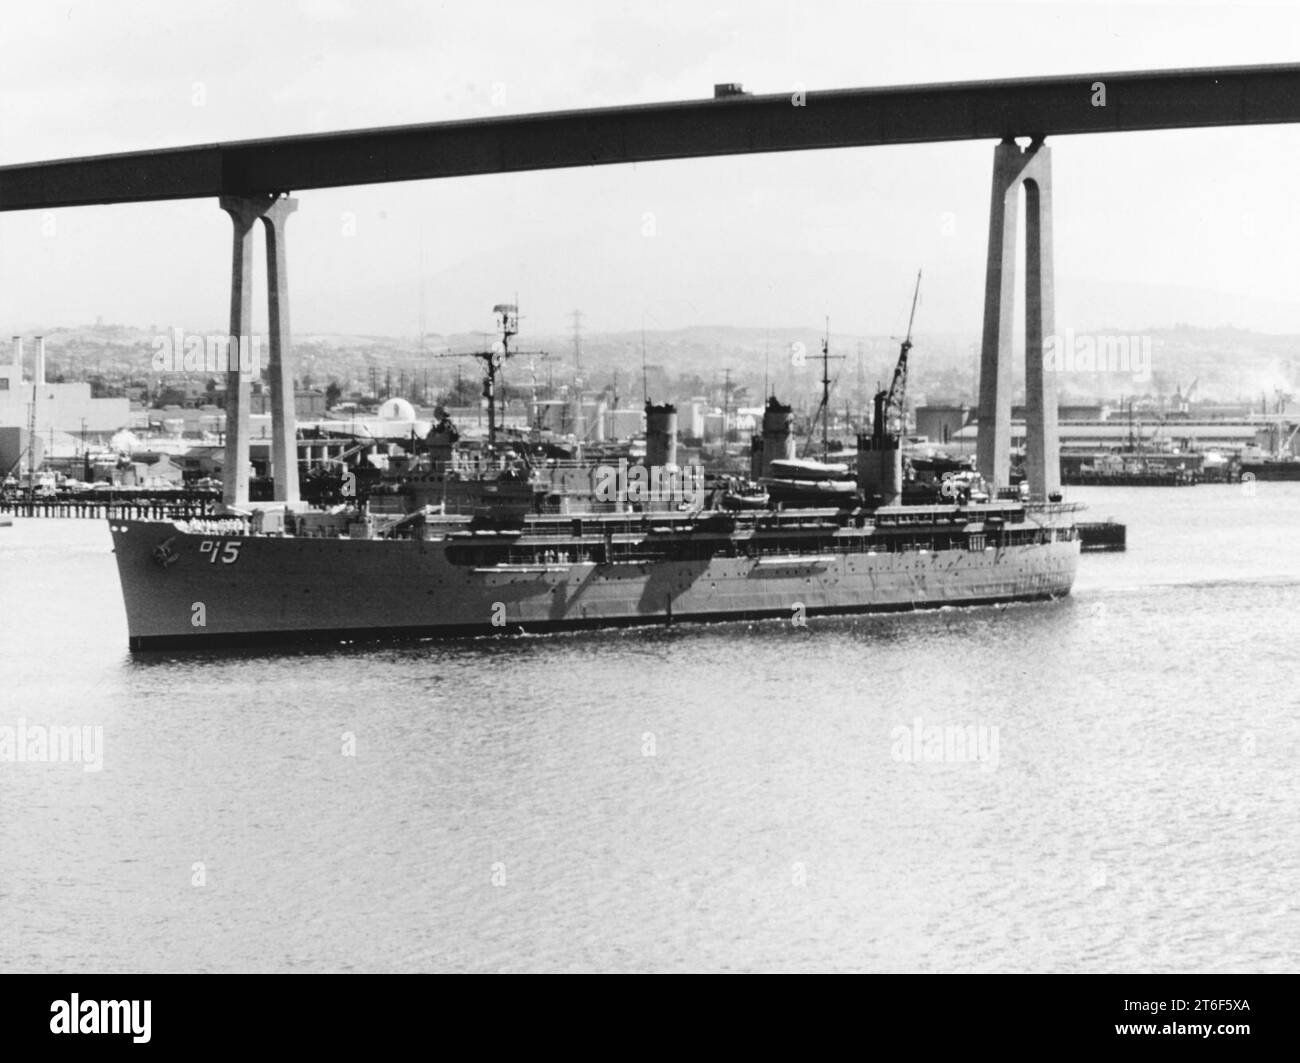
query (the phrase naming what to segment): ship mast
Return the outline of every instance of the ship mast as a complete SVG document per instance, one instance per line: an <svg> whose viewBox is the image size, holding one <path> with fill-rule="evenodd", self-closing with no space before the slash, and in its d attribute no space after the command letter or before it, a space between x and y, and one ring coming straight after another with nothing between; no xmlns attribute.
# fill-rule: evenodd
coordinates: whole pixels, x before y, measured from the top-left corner
<svg viewBox="0 0 1300 1063"><path fill-rule="evenodd" d="M829 457L828 426L830 411L829 401L831 385L829 374L829 360L844 360L846 355L829 355L829 316L825 323L825 331L822 343L822 361L823 365L822 394L817 413L813 419L813 424L810 430L808 443L805 448L805 454L812 443L813 433L818 415L822 418L822 440L823 444L822 457L824 463Z"/></svg>
<svg viewBox="0 0 1300 1063"><path fill-rule="evenodd" d="M489 349L444 355L446 357L475 357L484 363L484 373L482 395L487 401L488 415L488 447L490 452L495 449L498 426L496 398L497 382L505 362L516 354L531 353L546 358L546 352L523 352L510 349L510 341L518 332L519 317L517 303L503 303L495 305L493 309L501 339Z"/></svg>
<svg viewBox="0 0 1300 1063"><path fill-rule="evenodd" d="M822 346L823 376L822 382L823 386L822 407L823 462L827 461L829 456L828 435L830 383L829 372L829 318L826 317L825 330Z"/></svg>
<svg viewBox="0 0 1300 1063"><path fill-rule="evenodd" d="M512 353L509 348L510 339L518 332L518 312L516 304L497 304L493 309L501 336L500 341L488 352L476 352L475 356L484 361L485 371L483 394L488 403L488 443L490 451L495 450L497 423L496 398L496 380L505 361Z"/></svg>

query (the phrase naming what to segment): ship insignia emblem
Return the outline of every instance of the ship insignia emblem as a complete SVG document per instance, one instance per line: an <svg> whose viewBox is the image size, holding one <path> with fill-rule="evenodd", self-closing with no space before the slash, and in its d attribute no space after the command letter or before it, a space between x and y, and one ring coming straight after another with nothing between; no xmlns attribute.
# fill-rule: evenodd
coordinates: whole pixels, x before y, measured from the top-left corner
<svg viewBox="0 0 1300 1063"><path fill-rule="evenodd" d="M169 567L179 560L180 556L173 546L175 537L170 537L154 548L152 556L155 562L164 568Z"/></svg>

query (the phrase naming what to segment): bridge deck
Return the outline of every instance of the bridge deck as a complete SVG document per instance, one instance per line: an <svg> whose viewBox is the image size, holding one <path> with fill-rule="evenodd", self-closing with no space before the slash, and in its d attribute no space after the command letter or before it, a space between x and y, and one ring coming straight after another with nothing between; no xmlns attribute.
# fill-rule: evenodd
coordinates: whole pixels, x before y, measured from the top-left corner
<svg viewBox="0 0 1300 1063"><path fill-rule="evenodd" d="M206 197L255 192L273 192L557 168L724 155L912 143L1300 122L1300 64L1114 73L808 92L802 106L795 106L790 93L546 113L285 137L0 166L0 211ZM1105 83L1106 106L1094 106L1094 83Z"/></svg>

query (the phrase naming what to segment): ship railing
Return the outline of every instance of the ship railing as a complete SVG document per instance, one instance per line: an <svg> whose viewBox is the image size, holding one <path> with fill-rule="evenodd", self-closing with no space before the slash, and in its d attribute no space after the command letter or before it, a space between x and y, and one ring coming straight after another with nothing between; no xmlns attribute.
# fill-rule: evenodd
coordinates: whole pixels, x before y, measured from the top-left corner
<svg viewBox="0 0 1300 1063"><path fill-rule="evenodd" d="M226 516L228 517L200 517L187 520L178 520L174 522L182 531L189 534L221 536L225 537L246 536L250 534L250 522L248 518Z"/></svg>
<svg viewBox="0 0 1300 1063"><path fill-rule="evenodd" d="M1027 513L1031 512L1054 516L1074 513L1082 511L1088 507L1085 503L1064 501L1038 501L1032 500L1024 503L1024 507Z"/></svg>
<svg viewBox="0 0 1300 1063"><path fill-rule="evenodd" d="M1023 504L1026 518L1041 527L1066 523L1076 523L1075 515L1087 509L1086 504L1077 502L1055 501L1048 502L1030 501Z"/></svg>

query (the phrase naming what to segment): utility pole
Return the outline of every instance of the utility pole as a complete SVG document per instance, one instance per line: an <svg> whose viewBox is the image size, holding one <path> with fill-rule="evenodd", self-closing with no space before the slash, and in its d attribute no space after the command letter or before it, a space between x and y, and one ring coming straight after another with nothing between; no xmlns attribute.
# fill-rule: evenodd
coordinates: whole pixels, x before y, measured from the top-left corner
<svg viewBox="0 0 1300 1063"><path fill-rule="evenodd" d="M644 316L643 319L641 333L641 354L643 385L643 401L647 404L649 403L648 388L648 371L646 359L646 345L644 321Z"/></svg>
<svg viewBox="0 0 1300 1063"><path fill-rule="evenodd" d="M724 451L728 438L729 403L730 385L730 377L731 369L727 366L724 370L724 384L723 437Z"/></svg>
<svg viewBox="0 0 1300 1063"><path fill-rule="evenodd" d="M585 315L579 310L575 309L569 315L572 320L572 330L575 372L575 382L581 383L581 320Z"/></svg>
<svg viewBox="0 0 1300 1063"><path fill-rule="evenodd" d="M419 300L418 315L419 339L419 350L422 356L425 352L425 336L426 330L425 307L425 267L423 229L422 223L419 229L419 289L418 296Z"/></svg>
<svg viewBox="0 0 1300 1063"><path fill-rule="evenodd" d="M36 434L38 385L36 381L35 373L33 373L32 396L32 401L29 413L28 440L28 495L33 497L34 491L35 445Z"/></svg>
<svg viewBox="0 0 1300 1063"><path fill-rule="evenodd" d="M856 345L857 363L856 397L860 410L865 410L867 405L867 394L864 359L865 355L865 341L859 340Z"/></svg>
<svg viewBox="0 0 1300 1063"><path fill-rule="evenodd" d="M764 355L765 359L764 374L764 404L766 402L769 392L770 349L769 348L770 330L765 333L764 346Z"/></svg>

